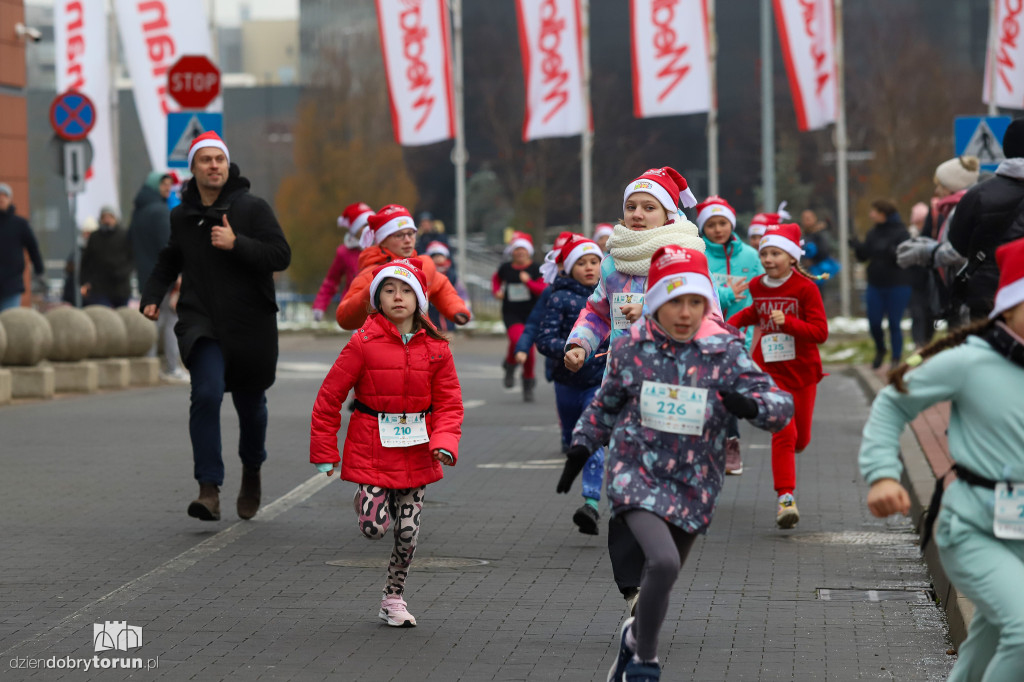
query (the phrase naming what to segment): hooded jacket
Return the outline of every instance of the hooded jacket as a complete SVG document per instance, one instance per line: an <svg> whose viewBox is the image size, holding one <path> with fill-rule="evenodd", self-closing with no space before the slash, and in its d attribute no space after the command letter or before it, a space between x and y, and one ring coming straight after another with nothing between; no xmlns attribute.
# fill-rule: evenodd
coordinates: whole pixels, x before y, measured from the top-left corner
<svg viewBox="0 0 1024 682"><path fill-rule="evenodd" d="M128 231L136 270L140 286L144 286L149 279L158 260L160 252L168 243L170 238L170 209L167 202L156 189L145 183L137 193L133 201L134 208Z"/></svg>
<svg viewBox="0 0 1024 682"><path fill-rule="evenodd" d="M737 297L729 285L729 277L741 278L749 281L764 273L757 250L741 241L736 235L734 230L726 244L716 244L704 236L706 247L705 254L707 258L710 272L723 310L723 317L727 319L749 305L751 301L749 290ZM748 349L752 338L752 331L748 330L747 337Z"/></svg>

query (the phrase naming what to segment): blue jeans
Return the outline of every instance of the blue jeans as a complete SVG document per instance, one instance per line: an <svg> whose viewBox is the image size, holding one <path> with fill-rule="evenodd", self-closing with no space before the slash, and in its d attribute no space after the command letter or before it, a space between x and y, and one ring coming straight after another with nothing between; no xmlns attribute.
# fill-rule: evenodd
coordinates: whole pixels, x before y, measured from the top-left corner
<svg viewBox="0 0 1024 682"><path fill-rule="evenodd" d="M191 397L189 429L193 450L195 479L200 483L223 484L224 474L221 446L220 411L225 389L225 363L219 342L204 337L195 343L187 360L191 376ZM233 391L232 397L240 428L238 453L245 467L258 470L266 458L265 441L268 418L267 405L264 391Z"/></svg>
<svg viewBox="0 0 1024 682"><path fill-rule="evenodd" d="M593 400L599 386L584 388L576 388L554 381L556 403L562 434L563 449L567 449L571 443L572 432L583 411ZM604 476L604 448L599 448L588 459L582 473L583 497L599 500Z"/></svg>
<svg viewBox="0 0 1024 682"><path fill-rule="evenodd" d="M912 290L911 286L879 287L868 285L866 291L866 303L870 332L878 354L884 354L886 350L882 322L883 318L888 318L892 354L891 358L894 363L902 357L903 336L900 323L909 302Z"/></svg>
<svg viewBox="0 0 1024 682"><path fill-rule="evenodd" d="M22 295L22 293L17 293L3 296L0 296L0 312L12 308L19 307Z"/></svg>

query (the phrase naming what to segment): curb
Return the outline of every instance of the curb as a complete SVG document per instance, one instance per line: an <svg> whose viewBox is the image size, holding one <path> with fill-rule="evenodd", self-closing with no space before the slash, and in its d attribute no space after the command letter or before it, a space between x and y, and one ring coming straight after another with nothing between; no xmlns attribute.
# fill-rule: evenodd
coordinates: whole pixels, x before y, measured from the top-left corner
<svg viewBox="0 0 1024 682"><path fill-rule="evenodd" d="M900 449L904 467L901 482L908 492L911 500L911 518L915 520L915 527L919 535L922 531L923 520L936 482L936 476L912 428L905 428L900 438ZM943 570L935 543L931 541L923 557L933 581L933 586L940 606L946 614L950 637L955 647L959 648L966 637L968 628L974 614L974 605L954 587ZM865 366L857 365L848 367L844 371L858 381L866 395L871 401L884 386L883 381L870 369Z"/></svg>

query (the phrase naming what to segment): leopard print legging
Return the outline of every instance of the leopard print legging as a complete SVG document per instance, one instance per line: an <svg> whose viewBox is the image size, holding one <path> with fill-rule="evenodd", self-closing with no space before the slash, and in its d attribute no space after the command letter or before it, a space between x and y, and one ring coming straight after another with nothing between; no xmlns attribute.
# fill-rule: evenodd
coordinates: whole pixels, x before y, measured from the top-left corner
<svg viewBox="0 0 1024 682"><path fill-rule="evenodd" d="M387 581L383 593L385 597L402 595L409 568L415 552L420 524L420 516L424 500L425 486L407 489L390 489L361 484L355 493L354 502L359 529L369 539L382 539L394 519L394 546L389 564Z"/></svg>

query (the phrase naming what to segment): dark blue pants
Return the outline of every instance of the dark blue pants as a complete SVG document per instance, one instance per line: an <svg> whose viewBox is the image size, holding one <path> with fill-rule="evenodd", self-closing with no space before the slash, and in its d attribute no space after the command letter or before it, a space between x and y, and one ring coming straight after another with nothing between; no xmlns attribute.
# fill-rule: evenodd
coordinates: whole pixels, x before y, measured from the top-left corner
<svg viewBox="0 0 1024 682"><path fill-rule="evenodd" d="M571 443L572 432L583 411L593 400L599 386L580 388L571 387L556 381L554 384L557 409L561 427L563 449L567 449ZM603 482L604 470L604 448L599 448L588 459L582 473L583 497L599 500Z"/></svg>
<svg viewBox="0 0 1024 682"><path fill-rule="evenodd" d="M219 342L204 337L195 343L188 358L188 366L191 376L191 399L189 429L193 450L195 479L201 483L223 484L224 468L222 457L220 420L221 403L225 392L225 363ZM233 391L232 398L239 421L239 455L245 467L258 470L266 458L265 441L268 419L267 404L264 391Z"/></svg>
<svg viewBox="0 0 1024 682"><path fill-rule="evenodd" d="M884 317L888 319L891 347L891 358L894 363L902 357L903 336L900 324L904 313L909 302L912 290L911 286L877 287L868 284L866 291L866 305L870 331L878 354L884 354L886 349L882 321Z"/></svg>

